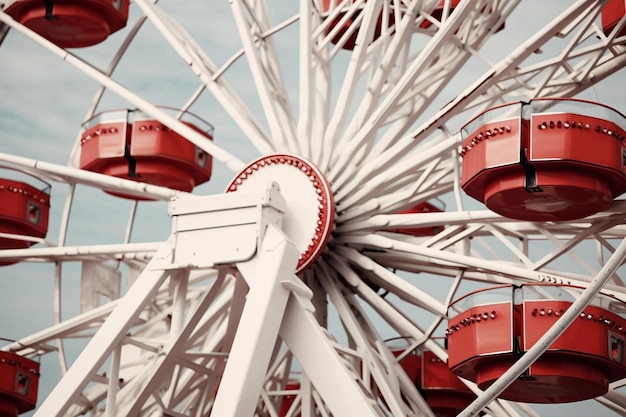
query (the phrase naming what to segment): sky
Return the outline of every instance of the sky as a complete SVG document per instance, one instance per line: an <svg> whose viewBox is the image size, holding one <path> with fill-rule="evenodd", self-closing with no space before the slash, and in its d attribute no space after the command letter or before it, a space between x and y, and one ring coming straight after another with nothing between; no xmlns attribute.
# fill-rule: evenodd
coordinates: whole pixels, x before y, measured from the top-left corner
<svg viewBox="0 0 626 417"><path fill-rule="evenodd" d="M10 32L0 47L0 152L66 165L83 121L97 87L97 83L20 34ZM196 89L197 80L185 63L176 57L149 23L140 32L137 46L132 47L118 69L117 76L124 84L153 103L181 107ZM53 267L45 264L17 264L0 268L0 310L4 318L0 320L0 338L17 339L53 324ZM122 240L131 203L82 186L78 191L68 233L67 244L108 243ZM164 8L172 11L216 63L222 63L240 48L227 2L174 2L162 0ZM539 27L553 15L572 2L565 0L550 1L525 0L514 20L507 23L507 30L488 44L495 59L510 49L510 45L523 41L528 32L521 29L526 25ZM194 108L215 127L215 141L246 163L259 154L226 112L205 94ZM165 203L151 203L140 206L133 240L140 242L159 241L168 237L170 226ZM621 71L583 96L611 105L624 113L626 106L623 91L625 73ZM66 265L63 289L63 318L77 313L80 264ZM104 69L122 41L124 33L116 33L101 45L75 51L77 55ZM239 59L229 71L237 92L248 99L252 111L261 112L252 78L247 75L244 63ZM51 217L48 238L51 242L57 241L67 185L54 183L53 187ZM194 190L199 194L221 193L234 174L231 170L216 161L211 181ZM546 406L536 407L547 416L567 415L571 417L586 416L593 412L609 412L586 401L583 406L575 404L559 406L558 410ZM281 38L276 47L285 52L283 73L295 95L297 74L293 57L298 45ZM290 0L276 0L281 20L294 13L297 2ZM101 109L124 108L128 104L111 93L106 93ZM42 371L42 396L50 388L59 371ZM455 82L469 85L485 68L479 68L460 75ZM50 354L41 361L48 369L55 367L55 359ZM78 347L70 344L68 350L71 355ZM138 11L132 6L132 19Z"/></svg>

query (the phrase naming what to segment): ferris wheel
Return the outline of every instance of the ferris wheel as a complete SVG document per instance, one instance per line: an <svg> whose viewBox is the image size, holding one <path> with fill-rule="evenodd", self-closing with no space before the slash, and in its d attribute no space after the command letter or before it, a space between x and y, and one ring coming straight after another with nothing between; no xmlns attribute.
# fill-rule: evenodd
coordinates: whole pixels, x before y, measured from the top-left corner
<svg viewBox="0 0 626 417"><path fill-rule="evenodd" d="M626 415L626 289L623 278L626 255L625 150L626 122L620 80L626 60L626 12L623 0L535 1L503 0L335 0L195 2L104 0L13 0L0 4L0 75L2 140L0 144L0 283L3 292L0 357L0 416L273 416L553 416L569 409Z"/></svg>

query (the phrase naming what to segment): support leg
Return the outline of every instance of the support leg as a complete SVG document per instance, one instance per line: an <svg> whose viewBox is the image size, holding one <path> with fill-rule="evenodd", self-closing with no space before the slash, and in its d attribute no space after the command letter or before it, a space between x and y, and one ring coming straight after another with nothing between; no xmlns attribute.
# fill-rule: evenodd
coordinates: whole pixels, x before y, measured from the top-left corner
<svg viewBox="0 0 626 417"><path fill-rule="evenodd" d="M283 282L293 280L298 256L298 251L286 238L280 229L273 225L269 225L264 237L261 252L250 261L238 264L238 268L250 287L237 330L211 415L222 417L248 417L254 414L268 367L290 292Z"/></svg>
<svg viewBox="0 0 626 417"><path fill-rule="evenodd" d="M364 390L358 379L346 365L332 344L332 342L314 317L313 305L308 300L294 294L289 300L280 330L280 335L298 360L307 376L330 410L333 416L349 416L372 417L383 415L374 398Z"/></svg>

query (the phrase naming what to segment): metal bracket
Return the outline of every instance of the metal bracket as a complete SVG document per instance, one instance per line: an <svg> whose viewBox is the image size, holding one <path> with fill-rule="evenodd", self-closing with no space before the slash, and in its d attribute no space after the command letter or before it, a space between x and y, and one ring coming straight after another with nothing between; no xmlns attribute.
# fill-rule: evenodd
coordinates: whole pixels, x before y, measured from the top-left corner
<svg viewBox="0 0 626 417"><path fill-rule="evenodd" d="M181 196L170 203L169 213L173 220L174 254L174 265L198 268L209 268L217 265L241 262L251 259L260 249L261 242L268 224L275 224L279 229L282 225L282 216L286 208L286 203L280 192L278 184L272 181L264 192L238 192L209 196Z"/></svg>

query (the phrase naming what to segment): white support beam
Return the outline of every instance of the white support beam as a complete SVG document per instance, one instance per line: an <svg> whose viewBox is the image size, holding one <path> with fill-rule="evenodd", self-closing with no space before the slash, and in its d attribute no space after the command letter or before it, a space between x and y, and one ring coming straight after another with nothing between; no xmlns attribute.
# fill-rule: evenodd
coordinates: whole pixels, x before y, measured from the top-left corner
<svg viewBox="0 0 626 417"><path fill-rule="evenodd" d="M314 309L309 299L299 294L293 294L288 303L280 330L280 335L301 365L304 372L334 416L353 416L366 417L383 416L382 412L376 403L376 399L364 390L358 379L346 365L334 347L324 328L320 327L314 316Z"/></svg>
<svg viewBox="0 0 626 417"><path fill-rule="evenodd" d="M152 299L168 275L163 269L164 266L171 264L172 246L168 240L157 252L152 260L111 314L100 330L91 340L59 383L45 400L34 416L41 417L62 416L72 404L78 401L83 390L109 356L115 350L137 319L147 303Z"/></svg>
<svg viewBox="0 0 626 417"><path fill-rule="evenodd" d="M205 314L211 317L221 310L219 303L212 304L224 288L226 273L225 269L221 269L217 279L191 314L188 319L178 324L172 324L170 335L170 342L154 365L149 375L145 378L146 382L139 393L133 396L133 400L121 415L130 416L140 415L147 399L163 385L165 381L171 381L168 390L168 397L172 398L177 382L176 376L172 379L171 374L174 370L175 363L183 353L192 333ZM173 322L176 317L172 316Z"/></svg>
<svg viewBox="0 0 626 417"><path fill-rule="evenodd" d="M229 357L225 367L211 416L245 417L253 415L256 408L280 326L290 292L286 283L297 279L294 273L299 253L295 247L275 225L269 225L265 233L260 254L252 260L237 265L242 275L250 287L233 342Z"/></svg>

